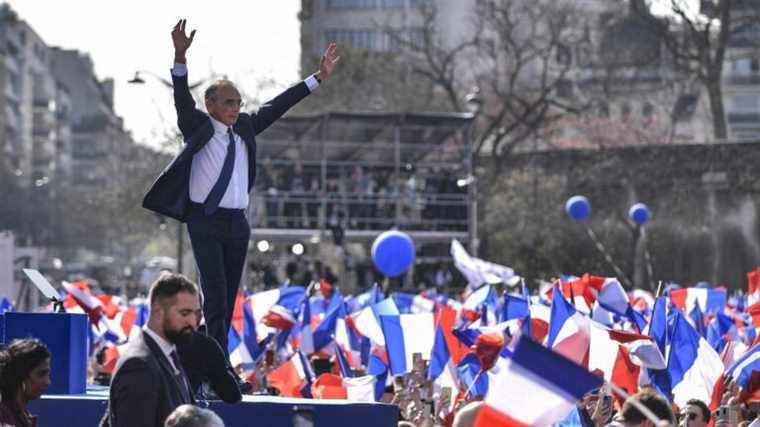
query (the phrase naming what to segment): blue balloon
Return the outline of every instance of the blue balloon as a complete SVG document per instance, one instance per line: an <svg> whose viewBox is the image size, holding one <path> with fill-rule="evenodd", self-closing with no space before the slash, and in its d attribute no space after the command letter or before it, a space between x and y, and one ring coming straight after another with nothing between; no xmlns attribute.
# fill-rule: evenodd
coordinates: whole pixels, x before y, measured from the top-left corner
<svg viewBox="0 0 760 427"><path fill-rule="evenodd" d="M413 241L407 234L402 232L393 230L381 233L375 240L372 246L371 251L372 258L375 265L386 277L395 277L405 273L415 259L415 250Z"/></svg>
<svg viewBox="0 0 760 427"><path fill-rule="evenodd" d="M591 206L589 200L584 196L577 195L569 198L566 203L565 209L570 218L574 220L581 220L585 219L589 217L591 212Z"/></svg>
<svg viewBox="0 0 760 427"><path fill-rule="evenodd" d="M647 223L650 217L650 213L648 208L645 204L641 203L636 203L630 207L628 215L631 220L635 223L639 225L643 225Z"/></svg>

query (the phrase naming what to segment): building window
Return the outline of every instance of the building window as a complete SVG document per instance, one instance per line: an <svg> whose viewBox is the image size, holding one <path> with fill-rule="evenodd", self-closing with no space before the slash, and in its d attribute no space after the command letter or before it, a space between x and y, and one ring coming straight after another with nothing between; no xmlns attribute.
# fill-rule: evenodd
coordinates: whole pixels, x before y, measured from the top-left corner
<svg viewBox="0 0 760 427"><path fill-rule="evenodd" d="M749 74L751 65L750 60L746 58L741 58L743 59L738 59L732 62L732 70L738 74Z"/></svg>
<svg viewBox="0 0 760 427"><path fill-rule="evenodd" d="M327 9L368 9L375 8L377 0L327 0Z"/></svg>
<svg viewBox="0 0 760 427"><path fill-rule="evenodd" d="M557 81L556 88L556 92L558 97L565 98L570 98L573 94L573 84L570 80L566 79L562 79Z"/></svg>
<svg viewBox="0 0 760 427"><path fill-rule="evenodd" d="M600 117L608 118L610 115L610 110L609 106L606 102L602 101L599 101L597 105L597 112Z"/></svg>
<svg viewBox="0 0 760 427"><path fill-rule="evenodd" d="M758 100L756 95L736 95L731 98L731 102L732 110L736 112L756 112L758 109Z"/></svg>
<svg viewBox="0 0 760 427"><path fill-rule="evenodd" d="M760 63L757 58L751 58L750 61L750 68L751 72L756 73L759 71L760 71Z"/></svg>
<svg viewBox="0 0 760 427"><path fill-rule="evenodd" d="M560 42L557 46L556 56L556 60L559 65L567 66L571 65L572 59L572 54L570 48Z"/></svg>
<svg viewBox="0 0 760 427"><path fill-rule="evenodd" d="M411 8L415 8L426 7L430 6L433 4L433 0L410 0L410 4Z"/></svg>
<svg viewBox="0 0 760 427"><path fill-rule="evenodd" d="M631 115L631 107L629 103L626 102L622 104L620 109L621 115L624 119L625 118Z"/></svg>
<svg viewBox="0 0 760 427"><path fill-rule="evenodd" d="M642 109L642 113L643 117L647 118L651 117L654 113L654 107L651 103L647 102L643 105Z"/></svg>
<svg viewBox="0 0 760 427"><path fill-rule="evenodd" d="M407 31L408 37L408 41L414 49L420 49L424 48L425 44L425 30L422 28L412 28Z"/></svg>
<svg viewBox="0 0 760 427"><path fill-rule="evenodd" d="M378 0L379 2L380 7L385 9L404 8L405 4L405 0Z"/></svg>
<svg viewBox="0 0 760 427"><path fill-rule="evenodd" d="M348 45L354 48L363 49L378 49L376 31L364 29L333 29L325 32L326 43L333 42L344 45Z"/></svg>

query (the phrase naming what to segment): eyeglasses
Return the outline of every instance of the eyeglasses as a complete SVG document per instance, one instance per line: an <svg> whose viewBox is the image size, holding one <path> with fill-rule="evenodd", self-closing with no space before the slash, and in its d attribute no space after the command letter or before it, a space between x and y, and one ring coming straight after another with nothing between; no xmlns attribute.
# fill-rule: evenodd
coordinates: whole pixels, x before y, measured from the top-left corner
<svg viewBox="0 0 760 427"><path fill-rule="evenodd" d="M222 105L228 108L241 108L245 105L245 101L244 101L240 99L228 99L223 101L222 100Z"/></svg>
<svg viewBox="0 0 760 427"><path fill-rule="evenodd" d="M697 416L697 414L692 412L686 412L681 414L680 415L681 419L685 419L684 418L689 421L693 421L696 420Z"/></svg>

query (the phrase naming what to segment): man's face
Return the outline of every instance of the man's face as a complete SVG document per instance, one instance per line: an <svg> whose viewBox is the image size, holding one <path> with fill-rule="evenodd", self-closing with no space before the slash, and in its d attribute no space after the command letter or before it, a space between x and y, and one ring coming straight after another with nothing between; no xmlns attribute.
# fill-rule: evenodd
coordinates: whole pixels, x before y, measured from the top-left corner
<svg viewBox="0 0 760 427"><path fill-rule="evenodd" d="M198 295L195 295L188 292L180 292L172 298L167 300L163 310L163 316L162 327L164 336L173 344L179 344L185 342L191 338L192 332L197 329L199 320L201 315L201 309Z"/></svg>
<svg viewBox="0 0 760 427"><path fill-rule="evenodd" d="M228 126L232 126L236 123L242 102L240 94L234 86L223 85L219 87L213 97L206 99L206 105L208 113L214 118Z"/></svg>
<svg viewBox="0 0 760 427"><path fill-rule="evenodd" d="M707 427L707 421L703 419L702 411L698 406L694 405L688 405L682 409L680 413L680 418L679 425L682 427Z"/></svg>

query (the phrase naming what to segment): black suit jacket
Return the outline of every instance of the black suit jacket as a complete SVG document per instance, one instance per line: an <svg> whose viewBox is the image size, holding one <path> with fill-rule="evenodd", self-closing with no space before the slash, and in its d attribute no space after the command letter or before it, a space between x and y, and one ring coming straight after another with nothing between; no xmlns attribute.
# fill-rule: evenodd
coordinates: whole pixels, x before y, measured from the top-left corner
<svg viewBox="0 0 760 427"><path fill-rule="evenodd" d="M120 357L111 384L107 412L100 426L107 425L111 427L163 427L166 419L176 407L188 403L195 403L191 393L189 401L183 397L179 383L175 377L170 363L156 342L142 330L139 335L132 338L129 343L125 354Z"/></svg>
<svg viewBox="0 0 760 427"><path fill-rule="evenodd" d="M178 118L178 125L186 144L183 149L164 170L155 181L144 198L143 204L145 208L181 221L185 220L189 203L190 170L193 156L201 150L212 138L214 130L211 120L206 113L198 109L188 87L187 76L176 76L172 75L175 106ZM249 162L248 167L248 192L253 188L256 171L256 145L255 136L267 128L293 106L311 93L304 81L293 86L260 107L257 113L240 113L238 120L233 127L235 133L239 135L246 145Z"/></svg>
<svg viewBox="0 0 760 427"><path fill-rule="evenodd" d="M227 403L232 404L240 402L242 397L236 378L227 361L227 357L215 339L199 332L193 332L192 338L186 342L177 346L179 356L189 379L193 391L197 392L203 381L207 381L220 399Z"/></svg>

